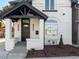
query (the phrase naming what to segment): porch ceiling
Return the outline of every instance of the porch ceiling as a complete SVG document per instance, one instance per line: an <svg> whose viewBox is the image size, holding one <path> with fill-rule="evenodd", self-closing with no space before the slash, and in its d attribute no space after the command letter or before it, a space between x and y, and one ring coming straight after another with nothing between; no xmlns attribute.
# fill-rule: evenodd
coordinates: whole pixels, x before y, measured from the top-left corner
<svg viewBox="0 0 79 59"><path fill-rule="evenodd" d="M3 14L0 18L4 18L9 17L7 18L12 17L17 18L21 18L24 17L22 18L26 17L25 18L29 17L33 17L37 16L44 19L45 20L48 18L47 15L46 15L37 9L27 2L22 2L18 4L9 11ZM27 14L29 13L31 15L33 16L28 16ZM12 16L15 15L17 16Z"/></svg>

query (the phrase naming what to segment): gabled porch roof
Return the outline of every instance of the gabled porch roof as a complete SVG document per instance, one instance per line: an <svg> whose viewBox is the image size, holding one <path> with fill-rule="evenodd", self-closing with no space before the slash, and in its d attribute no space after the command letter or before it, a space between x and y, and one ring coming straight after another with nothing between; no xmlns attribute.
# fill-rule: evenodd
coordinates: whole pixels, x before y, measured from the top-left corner
<svg viewBox="0 0 79 59"><path fill-rule="evenodd" d="M46 15L37 9L27 2L22 2L18 4L10 10L1 15L0 18L1 19L8 17L14 16L15 13L15 16L17 12L18 14L17 10L22 9L23 7L27 7L25 8L28 9L27 11L29 11L29 9L31 10L32 14L37 14L35 15L39 16L45 20L48 18L47 15Z"/></svg>

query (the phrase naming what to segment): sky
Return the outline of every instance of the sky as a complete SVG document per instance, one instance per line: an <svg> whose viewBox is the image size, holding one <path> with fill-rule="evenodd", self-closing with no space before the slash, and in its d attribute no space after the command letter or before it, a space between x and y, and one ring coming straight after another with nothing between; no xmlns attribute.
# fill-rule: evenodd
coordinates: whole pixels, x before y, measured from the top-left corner
<svg viewBox="0 0 79 59"><path fill-rule="evenodd" d="M8 5L8 2L13 0L0 0L0 11L4 6Z"/></svg>

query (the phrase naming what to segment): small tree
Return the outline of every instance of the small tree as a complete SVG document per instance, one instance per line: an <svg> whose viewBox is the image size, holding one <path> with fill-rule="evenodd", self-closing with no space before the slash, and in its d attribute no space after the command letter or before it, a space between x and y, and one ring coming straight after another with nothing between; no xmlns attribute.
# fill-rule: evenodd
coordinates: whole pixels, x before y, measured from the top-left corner
<svg viewBox="0 0 79 59"><path fill-rule="evenodd" d="M64 43L63 42L62 35L61 35L58 47L60 48L64 48Z"/></svg>

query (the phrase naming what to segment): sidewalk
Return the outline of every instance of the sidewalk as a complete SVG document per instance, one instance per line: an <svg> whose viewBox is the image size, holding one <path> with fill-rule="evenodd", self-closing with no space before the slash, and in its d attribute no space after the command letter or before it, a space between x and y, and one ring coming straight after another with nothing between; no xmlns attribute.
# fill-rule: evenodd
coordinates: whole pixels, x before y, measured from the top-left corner
<svg viewBox="0 0 79 59"><path fill-rule="evenodd" d="M0 59L6 59L8 54L8 52L4 50L5 44L4 43L4 39L0 39Z"/></svg>
<svg viewBox="0 0 79 59"><path fill-rule="evenodd" d="M22 43L17 43L14 49L10 52L9 51L8 59L24 59L24 58L26 55L27 51L26 50L26 46L25 42L20 42Z"/></svg>
<svg viewBox="0 0 79 59"><path fill-rule="evenodd" d="M72 56L68 57L53 57L41 58L24 58L27 59L79 59L79 57L77 56Z"/></svg>

